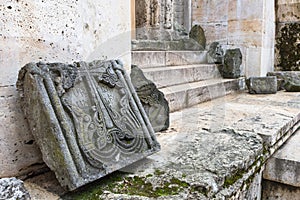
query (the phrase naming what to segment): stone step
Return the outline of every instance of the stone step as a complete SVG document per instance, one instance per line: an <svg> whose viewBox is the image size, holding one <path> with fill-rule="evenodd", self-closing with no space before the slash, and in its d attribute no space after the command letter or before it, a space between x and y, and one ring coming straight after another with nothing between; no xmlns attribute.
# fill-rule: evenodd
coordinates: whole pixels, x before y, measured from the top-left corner
<svg viewBox="0 0 300 200"><path fill-rule="evenodd" d="M135 51L162 51L197 51L204 50L204 48L198 43L194 40L189 38L181 38L183 39L173 40L132 40L132 50Z"/></svg>
<svg viewBox="0 0 300 200"><path fill-rule="evenodd" d="M182 65L203 64L208 63L207 60L207 51L132 51L132 64L139 66L141 68L149 68L154 67L171 66Z"/></svg>
<svg viewBox="0 0 300 200"><path fill-rule="evenodd" d="M221 97L239 90L243 89L244 82L244 78L236 79L223 79L219 78L217 79L212 79L201 81L191 83L187 83L168 87L160 89L164 94L168 102L169 102L170 112L176 111L196 105L200 103L208 101L216 98Z"/></svg>
<svg viewBox="0 0 300 200"><path fill-rule="evenodd" d="M296 187L300 189L300 137L300 131L299 127L300 125L300 121L298 124L298 131L292 136L289 139L268 161L263 175L264 179L275 182L279 182L279 183L291 186Z"/></svg>
<svg viewBox="0 0 300 200"><path fill-rule="evenodd" d="M144 74L145 76L156 84L158 88L160 88L187 83L190 83L205 80L217 78L220 78L220 74L218 68L218 66L213 64L200 64L196 65L185 65L177 66L161 67L149 68L143 69Z"/></svg>

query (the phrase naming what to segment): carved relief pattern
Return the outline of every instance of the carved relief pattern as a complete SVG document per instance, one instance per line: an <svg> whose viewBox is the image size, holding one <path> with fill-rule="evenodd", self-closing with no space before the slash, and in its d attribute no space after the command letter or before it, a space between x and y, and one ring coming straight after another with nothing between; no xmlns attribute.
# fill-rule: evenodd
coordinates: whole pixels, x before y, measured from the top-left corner
<svg viewBox="0 0 300 200"><path fill-rule="evenodd" d="M165 16L164 20L165 18L164 26L166 29L170 29L172 28L173 20L173 0L165 0Z"/></svg>
<svg viewBox="0 0 300 200"><path fill-rule="evenodd" d="M102 64L98 69L99 73L90 72L86 69L70 73L67 69L62 69L54 67L50 68L53 80L64 107L74 125L74 129L77 135L78 144L88 163L94 167L99 168L105 167L105 165L115 163L134 153L140 153L148 149L149 147L144 138L142 127L130 104L128 91L126 91L125 83L121 81L115 72L112 64ZM73 82L68 81L70 78L71 75Z"/></svg>
<svg viewBox="0 0 300 200"><path fill-rule="evenodd" d="M56 176L63 187L67 186L69 190L73 190L87 183L91 182L141 159L160 150L160 146L156 139L151 125L126 72L119 60L108 61L78 62L70 65L62 63L29 63L20 70L17 84L29 123L33 134L42 151L45 163L55 172Z"/></svg>

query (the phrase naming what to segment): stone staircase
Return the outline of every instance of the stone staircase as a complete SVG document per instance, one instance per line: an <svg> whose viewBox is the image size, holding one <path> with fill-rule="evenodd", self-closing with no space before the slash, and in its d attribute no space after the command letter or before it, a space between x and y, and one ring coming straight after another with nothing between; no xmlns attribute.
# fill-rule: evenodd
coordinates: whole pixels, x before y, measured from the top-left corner
<svg viewBox="0 0 300 200"><path fill-rule="evenodd" d="M208 64L207 57L207 51L202 50L194 51L187 50L183 51L143 51L132 51L132 63L140 67L143 71L146 77L155 83L164 94L169 103L171 113L172 112L196 105L200 103L221 97L243 88L244 78L236 79L223 79L220 75L217 64Z"/></svg>

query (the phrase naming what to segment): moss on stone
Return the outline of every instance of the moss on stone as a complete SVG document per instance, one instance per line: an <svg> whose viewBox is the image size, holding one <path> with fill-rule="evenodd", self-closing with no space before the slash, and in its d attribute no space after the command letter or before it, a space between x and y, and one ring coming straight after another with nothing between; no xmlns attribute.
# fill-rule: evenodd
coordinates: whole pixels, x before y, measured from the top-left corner
<svg viewBox="0 0 300 200"><path fill-rule="evenodd" d="M67 199L82 200L80 199L89 200L98 200L104 191L109 191L116 194L120 194L135 195L147 197L157 198L163 196L176 195L184 190L189 188L191 186L186 182L178 179L174 177L168 180L164 181L162 185L158 186L154 186L148 179L153 177L153 175L149 174L145 176L134 176L132 177L120 172L116 172L102 179L83 188L75 192L65 195L62 199L69 200ZM165 173L156 169L155 175L159 174L161 175Z"/></svg>
<svg viewBox="0 0 300 200"><path fill-rule="evenodd" d="M238 180L242 178L245 172L244 170L239 170L231 176L226 177L224 183L223 187L224 186L226 188L227 188L232 185Z"/></svg>

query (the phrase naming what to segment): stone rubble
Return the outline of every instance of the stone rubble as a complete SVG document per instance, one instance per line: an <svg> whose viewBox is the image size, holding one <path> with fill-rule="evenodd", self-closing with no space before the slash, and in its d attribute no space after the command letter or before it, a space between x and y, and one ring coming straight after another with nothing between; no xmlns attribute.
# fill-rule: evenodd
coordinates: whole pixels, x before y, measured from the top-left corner
<svg viewBox="0 0 300 200"><path fill-rule="evenodd" d="M29 200L31 199L29 194L25 187L23 181L13 177L14 178L4 178L0 179L0 199L7 200Z"/></svg>

